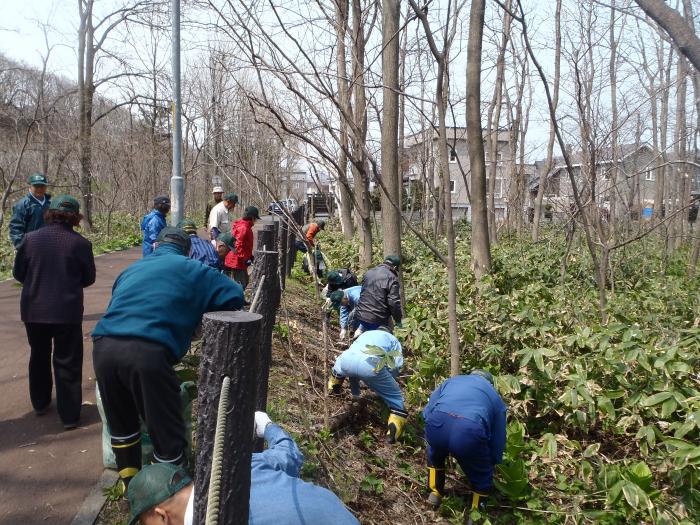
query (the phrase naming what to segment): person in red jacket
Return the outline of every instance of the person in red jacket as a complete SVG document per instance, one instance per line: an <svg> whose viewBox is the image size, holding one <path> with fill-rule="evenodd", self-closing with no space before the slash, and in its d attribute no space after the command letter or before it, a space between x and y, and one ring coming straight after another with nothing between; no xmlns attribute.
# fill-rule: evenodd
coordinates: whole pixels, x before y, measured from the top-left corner
<svg viewBox="0 0 700 525"><path fill-rule="evenodd" d="M249 281L248 268L253 263L253 247L254 237L252 228L256 220L260 219L258 207L250 206L245 209L243 217L234 223L231 233L236 238L235 247L235 251L230 252L226 255L225 264L226 270L229 275L245 289Z"/></svg>

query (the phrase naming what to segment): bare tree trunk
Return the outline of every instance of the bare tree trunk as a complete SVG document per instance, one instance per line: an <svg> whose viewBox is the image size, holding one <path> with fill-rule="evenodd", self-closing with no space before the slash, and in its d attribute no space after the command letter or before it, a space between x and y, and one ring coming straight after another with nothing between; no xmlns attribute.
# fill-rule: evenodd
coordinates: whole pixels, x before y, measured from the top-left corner
<svg viewBox="0 0 700 525"><path fill-rule="evenodd" d="M365 151L365 145L367 130L367 107L364 80L364 68L365 46L364 24L361 0L352 0L353 21L352 86L354 98L354 125L355 131L353 135L353 176L356 207L356 220L360 235L360 266L366 268L372 265L372 230L371 205L369 191L369 180L367 170L367 159Z"/></svg>
<svg viewBox="0 0 700 525"><path fill-rule="evenodd" d="M352 219L352 197L347 176L348 160L347 156L348 146L348 124L346 120L346 115L351 115L350 98L347 76L347 64L345 40L348 28L348 0L335 0L337 31L337 52L338 86L339 105L344 110L340 112L340 148L338 160L339 169L338 176L340 195L340 211L342 231L346 240L351 240L354 235L354 227Z"/></svg>
<svg viewBox="0 0 700 525"><path fill-rule="evenodd" d="M401 220L400 211L392 203L400 204L399 168L398 164L399 82L399 36L400 4L399 0L382 0L382 44L383 110L381 126L381 148L382 170L381 175L383 186L381 196L383 239L384 256L401 255Z"/></svg>
<svg viewBox="0 0 700 525"><path fill-rule="evenodd" d="M543 198L549 172L552 168L553 160L553 147L555 139L555 135L554 122L550 120L550 126L546 162L539 176L538 187L534 205L534 213L532 229L532 238L534 242L538 242L539 238L540 223ZM555 113L558 105L560 77L561 63L561 0L556 0L555 23L555 42L554 73L552 103Z"/></svg>
<svg viewBox="0 0 700 525"><path fill-rule="evenodd" d="M687 168L685 164L676 164L672 170L673 178L670 185L671 209L675 216L670 221L669 243L668 244L670 252L674 252L680 245L683 232L684 214L679 210L684 206L685 182L687 174ZM677 66L676 118L674 136L674 150L677 161L685 161L687 156L686 145L687 138L686 121L687 67L685 59L679 55Z"/></svg>
<svg viewBox="0 0 700 525"><path fill-rule="evenodd" d="M92 230L92 119L94 87L94 28L92 18L93 0L79 0L80 21L79 34L79 76L78 80L79 112L79 148L80 170L79 182L82 203L81 210L84 217L83 228L87 231Z"/></svg>
<svg viewBox="0 0 700 525"><path fill-rule="evenodd" d="M471 177L471 194L472 228L471 250L473 270L477 279L484 277L491 269L491 259L488 226L486 199L486 174L484 152L482 140L480 107L481 97L481 58L485 5L485 0L472 0L470 17L466 76L467 80L467 130Z"/></svg>

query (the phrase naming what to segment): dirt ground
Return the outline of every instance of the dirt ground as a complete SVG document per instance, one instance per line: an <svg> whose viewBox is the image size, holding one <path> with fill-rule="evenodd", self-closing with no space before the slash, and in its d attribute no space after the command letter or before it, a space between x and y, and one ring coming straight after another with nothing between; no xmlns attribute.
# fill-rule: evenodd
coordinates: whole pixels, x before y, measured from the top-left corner
<svg viewBox="0 0 700 525"><path fill-rule="evenodd" d="M362 391L361 401L352 401L347 384L341 398L328 398L325 392L325 374L344 347L335 343L338 334L337 315L331 320L327 355L323 344L321 303L315 299L311 284L289 279L275 327L268 407L270 417L293 435L306 458L302 473L303 478L328 488L338 495L363 524L392 525L401 524L464 523L463 512L451 509L462 506L468 490L455 476L448 473L447 490L449 496L438 514L427 505L425 452L418 423L420 407L408 407L410 415L405 434L400 444L390 445L385 443L385 423L389 413L382 402L367 390ZM125 523L127 506L123 500L107 502L97 525L120 525ZM332 433L326 430L326 419L331 428L339 427Z"/></svg>

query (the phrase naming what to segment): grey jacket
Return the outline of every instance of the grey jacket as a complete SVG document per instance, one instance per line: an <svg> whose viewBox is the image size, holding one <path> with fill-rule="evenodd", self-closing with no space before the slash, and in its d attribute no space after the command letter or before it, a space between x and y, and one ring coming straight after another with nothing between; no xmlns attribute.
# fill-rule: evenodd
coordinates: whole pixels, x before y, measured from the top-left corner
<svg viewBox="0 0 700 525"><path fill-rule="evenodd" d="M364 275L359 303L355 309L355 320L388 326L391 316L397 324L401 322L402 316L399 282L398 276L389 265L383 263L371 269Z"/></svg>

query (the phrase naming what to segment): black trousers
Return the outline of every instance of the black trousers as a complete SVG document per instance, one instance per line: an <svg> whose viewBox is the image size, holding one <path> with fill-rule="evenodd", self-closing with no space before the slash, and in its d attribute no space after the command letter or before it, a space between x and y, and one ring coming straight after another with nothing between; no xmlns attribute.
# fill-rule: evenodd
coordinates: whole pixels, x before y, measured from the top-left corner
<svg viewBox="0 0 700 525"><path fill-rule="evenodd" d="M83 346L82 326L78 324L25 323L26 332L31 351L29 363L29 382L30 398L34 409L41 410L50 404L53 386L52 369L52 360L56 387L57 411L64 424L78 423L82 401L82 380Z"/></svg>
<svg viewBox="0 0 700 525"><path fill-rule="evenodd" d="M184 455L187 443L183 418L179 379L172 368L176 361L170 350L162 345L138 338L116 337L95 337L93 349L93 363L106 416L112 436L112 447L114 451L120 476L125 479L132 477L141 466L140 439L140 418L144 421L153 444L155 462L183 463L186 459Z"/></svg>

